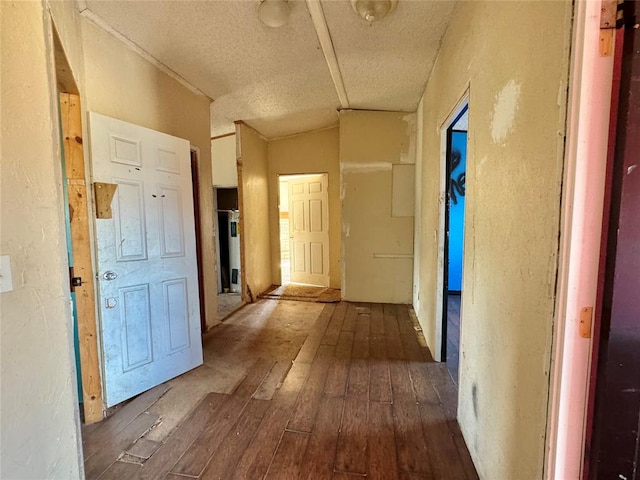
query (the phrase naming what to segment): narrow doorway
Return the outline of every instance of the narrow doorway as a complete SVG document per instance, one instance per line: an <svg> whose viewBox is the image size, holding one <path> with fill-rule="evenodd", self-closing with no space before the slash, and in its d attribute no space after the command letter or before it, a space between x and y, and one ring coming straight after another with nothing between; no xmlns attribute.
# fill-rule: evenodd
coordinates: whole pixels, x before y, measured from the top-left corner
<svg viewBox="0 0 640 480"><path fill-rule="evenodd" d="M317 174L293 175L279 175L279 227L281 278L281 285L297 284L329 287L328 178L327 172Z"/></svg>
<svg viewBox="0 0 640 480"><path fill-rule="evenodd" d="M238 226L239 218L238 187L231 188L215 188L217 209L218 267L218 318L223 319L242 305L241 291L242 293L240 269L240 232Z"/></svg>
<svg viewBox="0 0 640 480"><path fill-rule="evenodd" d="M450 374L454 382L458 385L463 276L465 209L467 144L468 126L468 104L464 104L446 130L446 179L445 188L447 200L445 210L445 238L443 284L442 357L446 362Z"/></svg>

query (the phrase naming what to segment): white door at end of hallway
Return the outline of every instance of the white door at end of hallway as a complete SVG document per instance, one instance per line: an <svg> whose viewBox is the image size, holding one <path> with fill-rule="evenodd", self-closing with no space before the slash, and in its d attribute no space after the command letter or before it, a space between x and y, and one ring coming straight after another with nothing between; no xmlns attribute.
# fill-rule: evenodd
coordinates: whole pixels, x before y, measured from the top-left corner
<svg viewBox="0 0 640 480"><path fill-rule="evenodd" d="M200 365L202 361L197 263L189 141L90 112L91 153L94 182L117 185L111 204L111 218L96 218L97 273L99 288L100 332L106 405L112 406ZM96 211L100 212L105 205L97 205Z"/></svg>
<svg viewBox="0 0 640 480"><path fill-rule="evenodd" d="M289 216L290 228L291 282L316 285L329 287L329 228L328 199L328 173L310 175L292 176L289 180Z"/></svg>

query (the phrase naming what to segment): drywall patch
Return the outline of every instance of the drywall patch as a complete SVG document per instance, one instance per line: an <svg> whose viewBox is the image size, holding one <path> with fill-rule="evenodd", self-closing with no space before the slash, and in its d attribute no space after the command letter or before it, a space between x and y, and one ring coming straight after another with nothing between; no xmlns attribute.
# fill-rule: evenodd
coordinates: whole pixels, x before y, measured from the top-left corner
<svg viewBox="0 0 640 480"><path fill-rule="evenodd" d="M514 122L521 90L520 84L515 83L514 80L510 80L497 95L490 121L492 138L494 143L498 144L502 144L508 135L513 129Z"/></svg>

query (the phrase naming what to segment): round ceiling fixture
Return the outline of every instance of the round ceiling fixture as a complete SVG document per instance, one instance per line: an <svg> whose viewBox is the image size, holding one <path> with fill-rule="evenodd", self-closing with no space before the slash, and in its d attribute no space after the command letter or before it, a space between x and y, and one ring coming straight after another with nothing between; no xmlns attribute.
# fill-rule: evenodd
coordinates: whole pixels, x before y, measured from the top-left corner
<svg viewBox="0 0 640 480"><path fill-rule="evenodd" d="M397 4L397 0L351 0L352 7L358 14L370 24L374 22L382 19L394 10Z"/></svg>
<svg viewBox="0 0 640 480"><path fill-rule="evenodd" d="M258 17L264 24L270 27L280 27L286 24L290 15L290 7L287 0L262 0L258 8Z"/></svg>

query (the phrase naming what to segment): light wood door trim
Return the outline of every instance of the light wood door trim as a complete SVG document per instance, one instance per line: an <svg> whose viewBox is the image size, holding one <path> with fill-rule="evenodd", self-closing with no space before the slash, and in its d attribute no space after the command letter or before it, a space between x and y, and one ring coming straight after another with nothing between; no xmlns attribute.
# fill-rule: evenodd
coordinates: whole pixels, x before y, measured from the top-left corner
<svg viewBox="0 0 640 480"><path fill-rule="evenodd" d="M102 388L98 353L94 277L90 239L88 198L85 176L82 131L82 113L79 95L60 93L60 100L62 129L69 200L71 236L75 276L82 278L82 285L75 287L81 372L82 382L84 417L87 424L103 420L103 411Z"/></svg>

